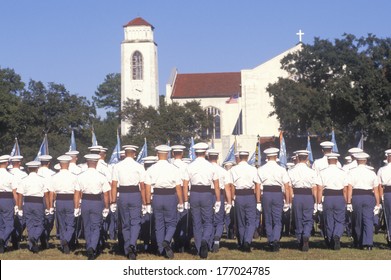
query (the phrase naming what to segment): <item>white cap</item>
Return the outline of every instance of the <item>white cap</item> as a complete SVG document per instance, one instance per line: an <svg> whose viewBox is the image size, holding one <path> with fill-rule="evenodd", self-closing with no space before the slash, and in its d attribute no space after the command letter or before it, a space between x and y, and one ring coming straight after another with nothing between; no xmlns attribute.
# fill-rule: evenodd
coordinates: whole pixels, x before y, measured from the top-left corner
<svg viewBox="0 0 391 280"><path fill-rule="evenodd" d="M391 149L389 149L385 151L385 155L388 156L390 156L391 154Z"/></svg>
<svg viewBox="0 0 391 280"><path fill-rule="evenodd" d="M128 150L130 150L137 151L138 147L139 146L131 145L124 145L123 148L125 151Z"/></svg>
<svg viewBox="0 0 391 280"><path fill-rule="evenodd" d="M226 166L231 166L235 165L235 162L229 161L225 162L223 164L224 168Z"/></svg>
<svg viewBox="0 0 391 280"><path fill-rule="evenodd" d="M191 159L189 158L182 158L182 161L186 163L191 163Z"/></svg>
<svg viewBox="0 0 391 280"><path fill-rule="evenodd" d="M362 152L354 154L354 156L357 160L361 160L368 159L370 157L369 154L368 154L364 152Z"/></svg>
<svg viewBox="0 0 391 280"><path fill-rule="evenodd" d="M207 143L202 142L195 144L193 147L194 151L197 152L206 152L206 151L209 147Z"/></svg>
<svg viewBox="0 0 391 280"><path fill-rule="evenodd" d="M310 151L304 150L298 150L294 152L296 155L303 155L308 156L309 152Z"/></svg>
<svg viewBox="0 0 391 280"><path fill-rule="evenodd" d="M26 166L32 168L36 168L40 167L41 163L40 161L31 161L27 163L26 162Z"/></svg>
<svg viewBox="0 0 391 280"><path fill-rule="evenodd" d="M10 156L8 155L3 155L1 156L0 157L0 163L8 162L10 158Z"/></svg>
<svg viewBox="0 0 391 280"><path fill-rule="evenodd" d="M10 157L10 160L13 161L21 161L23 158L24 157L20 155L17 155Z"/></svg>
<svg viewBox="0 0 391 280"><path fill-rule="evenodd" d="M156 147L155 146L155 150L159 153L167 153L171 151L171 147L167 145L163 144L164 145L160 145Z"/></svg>
<svg viewBox="0 0 391 280"><path fill-rule="evenodd" d="M363 152L363 150L359 148L355 147L350 149L347 151L351 154L354 154Z"/></svg>
<svg viewBox="0 0 391 280"><path fill-rule="evenodd" d="M39 159L38 157L39 161L43 162L41 161L50 161L52 158L52 156L48 155L41 155L40 157L39 155Z"/></svg>
<svg viewBox="0 0 391 280"><path fill-rule="evenodd" d="M331 149L334 145L334 143L330 141L323 141L325 142L321 142L320 145L323 149Z"/></svg>
<svg viewBox="0 0 391 280"><path fill-rule="evenodd" d="M349 162L353 161L352 160L352 157L350 156L345 156L344 159Z"/></svg>
<svg viewBox="0 0 391 280"><path fill-rule="evenodd" d="M108 149L109 148L104 148L103 146L100 150L100 152L102 152L106 153Z"/></svg>
<svg viewBox="0 0 391 280"><path fill-rule="evenodd" d="M249 155L249 151L245 150L240 150L238 151L239 157L241 155L248 156Z"/></svg>
<svg viewBox="0 0 391 280"><path fill-rule="evenodd" d="M215 149L208 149L207 152L208 155L219 155L219 151Z"/></svg>
<svg viewBox="0 0 391 280"><path fill-rule="evenodd" d="M121 150L120 153L120 155L125 155L125 151L123 150Z"/></svg>
<svg viewBox="0 0 391 280"><path fill-rule="evenodd" d="M265 149L263 152L268 156L277 156L279 151L279 149L277 148L267 148L269 149Z"/></svg>
<svg viewBox="0 0 391 280"><path fill-rule="evenodd" d="M143 158L142 159L142 160L144 164L147 163L153 163L157 162L158 158L155 156L148 156Z"/></svg>
<svg viewBox="0 0 391 280"><path fill-rule="evenodd" d="M337 158L341 155L337 153L328 153L330 154L326 154L327 159L339 159Z"/></svg>
<svg viewBox="0 0 391 280"><path fill-rule="evenodd" d="M58 163L54 165L53 168L58 171L59 169L60 171L61 167L59 163Z"/></svg>
<svg viewBox="0 0 391 280"><path fill-rule="evenodd" d="M239 157L239 152L235 152L234 156L237 157Z"/></svg>
<svg viewBox="0 0 391 280"><path fill-rule="evenodd" d="M98 161L100 158L101 157L97 154L88 154L83 157L88 161Z"/></svg>
<svg viewBox="0 0 391 280"><path fill-rule="evenodd" d="M75 156L79 155L79 151L69 151L65 153L66 154L64 155Z"/></svg>
<svg viewBox="0 0 391 280"><path fill-rule="evenodd" d="M57 157L57 160L60 162L70 162L72 159L72 157L67 155L64 155Z"/></svg>
<svg viewBox="0 0 391 280"><path fill-rule="evenodd" d="M290 169L294 167L296 165L294 163L290 162L289 161L286 165L288 169Z"/></svg>
<svg viewBox="0 0 391 280"><path fill-rule="evenodd" d="M100 151L103 147L99 145L95 145L97 146L92 146L88 147L89 151L92 152L100 152Z"/></svg>
<svg viewBox="0 0 391 280"><path fill-rule="evenodd" d="M172 151L174 152L178 151L182 151L186 149L186 147L182 145L174 145L172 146L171 147Z"/></svg>

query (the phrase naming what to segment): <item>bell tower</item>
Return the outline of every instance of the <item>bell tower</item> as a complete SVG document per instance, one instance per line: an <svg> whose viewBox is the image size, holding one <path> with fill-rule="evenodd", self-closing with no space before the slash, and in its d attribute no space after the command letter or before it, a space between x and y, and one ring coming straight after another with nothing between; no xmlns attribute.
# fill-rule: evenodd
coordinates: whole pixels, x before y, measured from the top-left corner
<svg viewBox="0 0 391 280"><path fill-rule="evenodd" d="M158 79L158 66L157 45L154 41L154 27L142 18L138 17L124 25L124 39L121 45L121 110L125 101L128 99L138 100L143 106L150 106L157 108L159 104ZM126 135L130 127L130 123L121 120L121 134Z"/></svg>

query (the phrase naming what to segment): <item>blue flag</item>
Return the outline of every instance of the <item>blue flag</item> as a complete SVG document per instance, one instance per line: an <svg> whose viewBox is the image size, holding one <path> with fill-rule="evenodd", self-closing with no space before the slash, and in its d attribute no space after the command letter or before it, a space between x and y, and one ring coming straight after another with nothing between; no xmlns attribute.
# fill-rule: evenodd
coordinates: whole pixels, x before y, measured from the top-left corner
<svg viewBox="0 0 391 280"><path fill-rule="evenodd" d="M14 145L10 154L11 158L13 156L21 155L20 150L20 149L17 138L15 136L15 141Z"/></svg>
<svg viewBox="0 0 391 280"><path fill-rule="evenodd" d="M331 142L335 143L334 144L333 149L332 147L332 152L334 153L338 153L338 147L336 141L334 129L332 131L332 135Z"/></svg>
<svg viewBox="0 0 391 280"><path fill-rule="evenodd" d="M145 137L145 142L140 151L137 157L136 161L139 163L141 163L143 158L147 157L147 142Z"/></svg>
<svg viewBox="0 0 391 280"><path fill-rule="evenodd" d="M280 165L284 167L286 167L287 162L286 147L285 141L282 130L280 133L280 150L279 157Z"/></svg>
<svg viewBox="0 0 391 280"><path fill-rule="evenodd" d="M49 154L49 150L48 143L47 135L46 133L42 142L39 150L35 159L35 161L38 161L40 156L43 155L47 155Z"/></svg>
<svg viewBox="0 0 391 280"><path fill-rule="evenodd" d="M364 150L364 136L363 132L361 132L361 136L359 141L357 145L357 148L359 148L363 150Z"/></svg>
<svg viewBox="0 0 391 280"><path fill-rule="evenodd" d="M119 162L120 160L120 152L121 146L119 134L117 129L117 142L110 159L109 164L115 164Z"/></svg>
<svg viewBox="0 0 391 280"><path fill-rule="evenodd" d="M168 160L170 163L171 157L171 152L169 152L168 155ZM167 140L167 146L170 146L170 140Z"/></svg>
<svg viewBox="0 0 391 280"><path fill-rule="evenodd" d="M98 144L96 136L94 132L94 129L92 129L92 146L97 146Z"/></svg>
<svg viewBox="0 0 391 280"><path fill-rule="evenodd" d="M257 157L257 165L258 167L261 166L261 150L260 139L258 139L257 148L256 147Z"/></svg>
<svg viewBox="0 0 391 280"><path fill-rule="evenodd" d="M70 143L69 151L75 151L77 150L76 145L76 143L73 129L72 128Z"/></svg>
<svg viewBox="0 0 391 280"><path fill-rule="evenodd" d="M225 162L226 162L230 161L235 162L235 153L236 141L235 141L230 148L226 157L224 161Z"/></svg>
<svg viewBox="0 0 391 280"><path fill-rule="evenodd" d="M308 133L307 142L307 146L306 150L309 152L308 157L309 160L311 164L312 164L314 160L313 159L313 155L311 146L310 137Z"/></svg>
<svg viewBox="0 0 391 280"><path fill-rule="evenodd" d="M251 165L255 165L256 159L256 152L254 152L248 161L248 164Z"/></svg>
<svg viewBox="0 0 391 280"><path fill-rule="evenodd" d="M191 137L191 145L189 151L189 157L191 161L194 161L196 157L195 152L193 146L194 148L194 139L195 138Z"/></svg>

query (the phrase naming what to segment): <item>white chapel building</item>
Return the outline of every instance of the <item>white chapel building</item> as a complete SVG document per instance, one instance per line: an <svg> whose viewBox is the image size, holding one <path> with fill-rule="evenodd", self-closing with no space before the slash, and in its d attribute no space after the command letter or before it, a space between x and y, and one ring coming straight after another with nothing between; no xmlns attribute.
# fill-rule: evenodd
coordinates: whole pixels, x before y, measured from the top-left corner
<svg viewBox="0 0 391 280"><path fill-rule="evenodd" d="M281 68L281 60L285 55L301 50L301 43L276 56L252 69L245 69L234 72L210 73L180 73L174 69L166 86L166 93L165 98L167 103L176 102L180 104L190 101L197 100L206 111L214 117L214 124L213 131L206 132L212 140L215 148L221 151L221 161L223 161L236 138L237 149L245 149L253 154L259 136L266 139L278 137L280 124L275 116L268 116L274 110L271 104L272 99L266 89L270 83L276 83L279 77L286 78L289 74ZM141 18L136 18L124 26L125 38L121 46L121 97L122 103L126 98L137 99L145 106L158 106L158 78L157 47L153 40L153 26ZM129 127L128 123L121 122L122 133L126 134Z"/></svg>

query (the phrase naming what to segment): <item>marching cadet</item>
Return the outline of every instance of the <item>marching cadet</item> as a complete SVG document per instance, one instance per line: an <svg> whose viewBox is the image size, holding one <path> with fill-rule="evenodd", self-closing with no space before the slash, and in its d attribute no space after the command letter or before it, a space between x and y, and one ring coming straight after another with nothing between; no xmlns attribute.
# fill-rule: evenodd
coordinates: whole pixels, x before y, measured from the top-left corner
<svg viewBox="0 0 391 280"><path fill-rule="evenodd" d="M168 145L160 145L155 148L157 152L158 159L157 163L150 167L147 172L145 177L146 197L147 205L151 205L151 188L153 189L154 199L153 197L152 207L154 214L154 219L156 239L160 256L164 254L171 260L174 256L173 250L171 248L171 241L175 233L177 221L177 211L182 213L184 209L183 202L183 196L181 184L182 182L179 169L168 162L168 153L172 150Z"/></svg>
<svg viewBox="0 0 391 280"><path fill-rule="evenodd" d="M341 248L340 241L344 231L346 202L348 181L347 174L344 170L337 166L339 154L335 153L327 154L328 162L328 167L322 170L317 180L318 189L317 202L317 210L321 213L323 210L324 227L325 225L324 235L327 246L335 250L339 250ZM322 201L322 197L324 197L323 204Z"/></svg>
<svg viewBox="0 0 391 280"><path fill-rule="evenodd" d="M38 245L38 239L45 243L47 239L45 235L44 226L45 212L47 213L52 203L50 200L49 193L50 189L49 180L37 174L39 168L42 163L38 161L33 161L26 163L30 175L22 179L17 188L18 198L18 216L20 217L25 216L28 238L28 248L34 253L38 253L39 249ZM47 244L41 244L44 249L47 247ZM44 200L46 205L44 208Z"/></svg>
<svg viewBox="0 0 391 280"><path fill-rule="evenodd" d="M308 151L304 150L295 151L298 162L295 167L290 170L289 175L291 182L294 197L293 200L293 210L295 221L295 234L301 250L305 252L309 250L309 238L310 238L313 225L313 220L312 216L314 211L314 203L316 203L317 188L316 187L316 172L307 166L308 155Z"/></svg>
<svg viewBox="0 0 391 280"><path fill-rule="evenodd" d="M231 193L232 207L233 211L229 211L231 212L229 214L224 216L224 222L227 232L227 239L233 239L235 236L235 232L237 231L236 226L236 220L234 208L234 197L232 194L232 189L234 188L231 188ZM225 170L229 171L236 163L232 161L228 161L223 163L223 166Z"/></svg>
<svg viewBox="0 0 391 280"><path fill-rule="evenodd" d="M68 170L72 173L76 175L78 175L82 172L81 168L77 165L77 163L79 152L77 151L69 151L64 154L71 157L71 161L70 161Z"/></svg>
<svg viewBox="0 0 391 280"><path fill-rule="evenodd" d="M96 154L88 154L84 156L87 162L88 169L77 176L77 183L74 201L75 210L74 211L75 216L80 215L80 207L79 202L81 197L83 201L81 205L81 214L83 221L87 253L88 259L91 260L95 259L97 252L102 227L103 219L107 218L109 211L109 193L111 189L106 177L96 169L100 156Z"/></svg>
<svg viewBox="0 0 391 280"><path fill-rule="evenodd" d="M191 163L187 167L186 177L184 181L184 199L185 209L189 209L191 206L191 212L193 224L194 241L197 251L201 258L207 258L209 249L208 247L208 243L213 232L213 196L211 190L214 189L216 197L216 201L214 205L214 209L215 213L219 212L221 206L220 197L220 192L218 175L212 164L205 159L206 150L208 149L208 144L200 142L193 146L197 158ZM188 198L189 182L191 186L190 193L190 204ZM211 187L213 182L213 188Z"/></svg>
<svg viewBox="0 0 391 280"><path fill-rule="evenodd" d="M377 174L380 185L379 192L380 190L380 195L383 199L383 207L385 215L387 237L387 241L390 248L391 248L391 242L390 238L391 228L391 163L391 149L389 149L385 151L385 152L387 159L387 163L389 163L380 168Z"/></svg>
<svg viewBox="0 0 391 280"><path fill-rule="evenodd" d="M366 163L369 156L367 153L364 152L353 155L357 161L357 167L349 170L348 177L347 211L353 211L352 222L354 245L360 247L365 250L372 250L373 244L373 227L374 215L378 214L380 209L379 202L380 204L379 192L378 185L379 187L379 182L375 173L366 167Z"/></svg>
<svg viewBox="0 0 391 280"><path fill-rule="evenodd" d="M71 156L64 155L57 158L59 162L61 168L59 172L52 176L51 184L53 191L55 195L56 205L56 217L61 245L64 253L69 255L70 251L70 244L75 232L74 202L75 194L75 190L80 188L77 187L78 183L77 176L69 170L70 163L72 159Z"/></svg>
<svg viewBox="0 0 391 280"><path fill-rule="evenodd" d="M357 167L357 161L355 157L355 154L360 153L364 152L363 151L362 149L355 147L351 148L348 151L349 154L351 159L350 162L344 165L343 168L346 171L348 171L353 168Z"/></svg>
<svg viewBox="0 0 391 280"><path fill-rule="evenodd" d="M265 225L266 233L270 250L275 252L279 250L280 247L279 242L281 236L282 226L282 213L288 211L290 207L291 200L289 186L290 181L286 169L280 166L276 162L279 149L275 148L269 148L263 151L265 152L267 159L267 163L259 168L258 172L263 188L263 192L262 201Z"/></svg>
<svg viewBox="0 0 391 280"><path fill-rule="evenodd" d="M112 178L112 199L110 208L113 213L117 210L117 192L119 192L118 203L119 216L122 226L122 232L124 240L124 251L126 256L130 259L135 260L137 255L136 247L136 243L139 235L141 222L142 206L146 204L144 180L145 180L145 170L143 166L135 161L134 158L138 147L133 145L125 145L124 147L126 158L114 166ZM150 215L151 213L151 206L145 208Z"/></svg>
<svg viewBox="0 0 391 280"><path fill-rule="evenodd" d="M16 203L17 199L16 191L17 183L13 175L7 171L6 167L7 167L10 156L4 155L0 157L0 226L0 254L4 253L7 246L9 240L14 229L14 211L18 208L15 208Z"/></svg>
<svg viewBox="0 0 391 280"><path fill-rule="evenodd" d="M319 175L319 172L328 166L327 154L331 153L334 146L334 143L330 141L323 141L325 142L321 142L320 145L322 147L322 151L324 155L322 158L318 159L315 160L312 166L312 167ZM337 163L338 167L341 167L340 163L338 161Z"/></svg>
<svg viewBox="0 0 391 280"><path fill-rule="evenodd" d="M209 245L212 249L213 252L218 253L220 245L220 240L223 233L224 225L224 219L225 215L229 215L232 207L231 191L230 178L230 174L223 168L217 164L219 153L219 151L212 149L207 150L208 159L216 169L219 178L220 196L221 205L224 205L224 207L220 207L220 209L214 216L214 222L213 220L214 228L214 233L211 237L211 241Z"/></svg>
<svg viewBox="0 0 391 280"><path fill-rule="evenodd" d="M251 252L251 244L256 227L256 211L262 212L260 188L260 180L257 173L257 169L255 167L248 164L249 151L238 151L240 162L229 170L230 175L229 182L233 189L233 197L235 197L235 213L237 218L238 240L240 248L245 252ZM227 203L226 209L228 213L232 205L228 204Z"/></svg>

